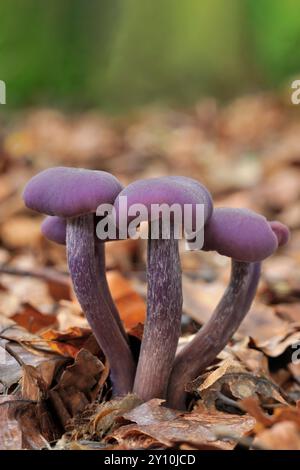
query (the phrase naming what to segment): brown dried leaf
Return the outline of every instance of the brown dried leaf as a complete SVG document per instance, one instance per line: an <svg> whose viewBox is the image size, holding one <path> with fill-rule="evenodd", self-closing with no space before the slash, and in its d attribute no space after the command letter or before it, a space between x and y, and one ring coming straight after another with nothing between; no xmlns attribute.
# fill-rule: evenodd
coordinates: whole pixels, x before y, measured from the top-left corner
<svg viewBox="0 0 300 470"><path fill-rule="evenodd" d="M106 437L106 441L111 442L117 441L119 445L124 445L130 448L147 448L154 445L158 446L167 447L177 446L183 443L189 444L196 448L207 449L231 449L235 447L236 440L252 430L255 423L254 419L248 416L244 416L230 415L218 412L212 414L197 412L182 414L175 410L171 410L161 406L162 400L155 399L141 405L122 416L127 420L133 421L137 424L123 426L115 431L110 435ZM225 431L232 439L222 441L216 437L220 430Z"/></svg>
<svg viewBox="0 0 300 470"><path fill-rule="evenodd" d="M1 356L4 360L0 360L0 372L1 382L7 390L13 385L18 383L25 373L26 389L28 392L27 398L33 399L29 391L30 385L33 390L32 394L35 398L40 392L44 393L50 386L57 371L66 361L66 359L48 351L40 351L29 345L41 342L39 337L26 332L23 328L14 325L1 332L0 340L0 352ZM37 381L38 385L43 384L42 389L37 392ZM35 380L29 380L33 374Z"/></svg>
<svg viewBox="0 0 300 470"><path fill-rule="evenodd" d="M285 404L287 403L285 399L280 391L278 386L273 383L270 378L264 376L256 375L249 373L241 363L229 357L220 363L218 367L211 372L208 372L199 377L187 386L187 390L192 393L195 392L201 395L204 405L209 409L214 408L216 402L220 397L224 390L237 399L241 400L251 396L258 396L263 400L273 400Z"/></svg>
<svg viewBox="0 0 300 470"><path fill-rule="evenodd" d="M78 440L82 439L87 440L101 439L107 434L120 425L122 422L121 416L128 411L141 404L141 400L133 394L125 396L127 397L113 399L107 402L99 404L95 403L86 408L85 412L83 415L75 417L73 421L70 423L69 428L72 432L69 436L65 436L64 439L69 440Z"/></svg>
<svg viewBox="0 0 300 470"><path fill-rule="evenodd" d="M71 300L72 297L71 292L71 287L70 282L68 278L65 279L61 276L60 278L52 279L48 278L47 282L49 293L51 296L55 301L59 301L63 299L66 300Z"/></svg>
<svg viewBox="0 0 300 470"><path fill-rule="evenodd" d="M85 328L73 327L64 332L60 332L52 329L41 333L41 337L47 342L49 348L54 351L61 355L75 358L78 353L92 334L91 330L89 328Z"/></svg>
<svg viewBox="0 0 300 470"><path fill-rule="evenodd" d="M167 408L168 407L161 406L165 401L161 399L153 399L149 401L140 405L126 413L122 415L124 419L137 423L135 424L141 425L156 424L161 421L170 421L180 416L181 413L179 411Z"/></svg>
<svg viewBox="0 0 300 470"><path fill-rule="evenodd" d="M294 422L288 421L284 421L274 425L272 428L263 431L255 438L253 442L253 446L257 446L264 449L269 450L300 450L300 431L299 427Z"/></svg>
<svg viewBox="0 0 300 470"><path fill-rule="evenodd" d="M53 306L53 299L49 296L47 285L44 280L28 276L14 276L6 274L2 276L1 281L7 292L0 294L7 294L0 296L4 298L4 303L0 297L0 312L7 317L16 314L22 303L29 303L38 310L49 310L49 306Z"/></svg>
<svg viewBox="0 0 300 470"><path fill-rule="evenodd" d="M252 372L256 375L260 375L271 378L270 377L269 369L268 364L268 360L264 353L258 350L250 348L249 343L251 339L246 337L242 342L238 343L231 347L230 351L242 364L247 370Z"/></svg>
<svg viewBox="0 0 300 470"><path fill-rule="evenodd" d="M81 391L86 392L91 391L95 387L98 382L100 374L104 371L104 366L101 361L94 356L87 350L81 349L76 356L74 364L67 367L63 373L59 382L58 386L55 387L55 389L62 389L75 388Z"/></svg>
<svg viewBox="0 0 300 470"><path fill-rule="evenodd" d="M264 427L270 427L277 423L284 421L291 421L297 424L300 429L300 411L299 407L282 405L274 409L273 415L268 415L264 413L259 405L258 400L253 397L248 397L240 402L244 410L248 412L252 416Z"/></svg>
<svg viewBox="0 0 300 470"><path fill-rule="evenodd" d="M282 303L282 304L275 305L275 311L278 316L282 319L286 321L293 322L293 323L300 322L300 302L296 302L291 304L286 304Z"/></svg>
<svg viewBox="0 0 300 470"><path fill-rule="evenodd" d="M285 329L288 328L288 324L277 316L273 308L269 306L256 302L253 305L253 306L242 323L238 331L242 336L249 336L254 339L255 342L261 343L265 341L271 340L274 336L283 334Z"/></svg>
<svg viewBox="0 0 300 470"><path fill-rule="evenodd" d="M3 241L6 246L12 249L17 249L31 247L35 247L41 240L42 236L40 228L42 218L31 218L23 216L16 216L7 220L2 224L1 231L1 237Z"/></svg>
<svg viewBox="0 0 300 470"><path fill-rule="evenodd" d="M45 357L49 353L49 357L53 357L57 356L51 348L46 340L39 336L31 333L26 330L22 327L12 322L10 319L8 324L6 318L4 322L0 316L0 336L4 341L8 341L15 344L21 346L25 350L31 353L35 356L39 357Z"/></svg>
<svg viewBox="0 0 300 470"><path fill-rule="evenodd" d="M11 317L17 324L23 327L27 330L32 333L36 333L45 328L49 328L51 326L55 328L57 325L57 320L56 315L47 314L43 314L34 307L28 303L24 303L26 304L22 304L20 310Z"/></svg>
<svg viewBox="0 0 300 470"><path fill-rule="evenodd" d="M240 363L231 358L227 358L220 364L218 368L212 372L207 374L206 378L204 380L200 385L197 390L201 393L201 392L210 388L217 382L226 374L236 372L242 372L245 370Z"/></svg>
<svg viewBox="0 0 300 470"><path fill-rule="evenodd" d="M71 418L84 410L87 405L91 402L100 391L107 377L108 371L101 361L87 350L81 349L76 356L74 364L67 367L64 371L58 383L54 388L50 390L49 395L58 416L64 427L66 427Z"/></svg>
<svg viewBox="0 0 300 470"><path fill-rule="evenodd" d="M0 397L0 450L15 450L22 449L22 432L18 422L15 418L11 417L10 405L3 403L10 402L14 402L15 397L11 395L9 396L5 395Z"/></svg>
<svg viewBox="0 0 300 470"><path fill-rule="evenodd" d="M274 336L267 340L263 341L255 341L254 339L254 344L260 349L268 356L272 357L276 357L282 354L289 347L299 343L300 339L300 323L295 325L287 325L285 329L281 333L280 335Z"/></svg>
<svg viewBox="0 0 300 470"><path fill-rule="evenodd" d="M217 282L210 284L198 281L199 282L192 282L185 276L183 276L183 296L184 300L183 307L183 311L193 319L202 325L209 319L220 298L222 297L225 287L223 283Z"/></svg>
<svg viewBox="0 0 300 470"><path fill-rule="evenodd" d="M272 417L264 413L262 409L259 405L259 402L257 398L252 397L248 397L246 398L245 398L239 402L243 410L244 410L256 419L257 424L256 425L256 431L257 431L262 428L266 427L271 426L273 422Z"/></svg>
<svg viewBox="0 0 300 470"><path fill-rule="evenodd" d="M28 403L24 400L19 399L13 395L0 396L0 450L19 450L23 449L38 450L45 448L49 448L48 442L57 439L57 432L48 412L42 404L37 405Z"/></svg>
<svg viewBox="0 0 300 470"><path fill-rule="evenodd" d="M145 321L146 309L145 302L138 293L134 290L130 281L129 281L117 271L108 271L107 276L108 283L114 300L119 311L120 316L127 330L133 329L136 325Z"/></svg>
<svg viewBox="0 0 300 470"><path fill-rule="evenodd" d="M50 414L44 404L41 403L37 404L27 404L16 406L15 415L22 432L22 449L34 450L49 449L49 442L56 440L58 437L58 432L55 424L54 424Z"/></svg>

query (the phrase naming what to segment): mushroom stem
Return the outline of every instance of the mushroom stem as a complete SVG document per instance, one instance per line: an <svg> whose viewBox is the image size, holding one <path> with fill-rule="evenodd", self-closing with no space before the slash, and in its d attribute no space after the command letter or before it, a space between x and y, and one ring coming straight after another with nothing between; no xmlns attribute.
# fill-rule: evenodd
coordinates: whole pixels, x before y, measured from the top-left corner
<svg viewBox="0 0 300 470"><path fill-rule="evenodd" d="M147 303L147 315L133 391L144 401L154 398L166 398L167 385L176 351L180 333L182 306L182 293L181 270L178 246L178 241L174 237L174 228L170 232L170 239L151 239L150 232L151 228L149 223L147 280L148 284Z"/></svg>
<svg viewBox="0 0 300 470"><path fill-rule="evenodd" d="M112 297L110 289L107 280L106 271L105 252L105 248L104 243L96 243L95 246L96 255L98 266L98 274L100 283L100 287L102 291L103 297L105 297L106 301L111 312L124 338L128 343L128 337L125 330L124 326L120 317L119 312Z"/></svg>
<svg viewBox="0 0 300 470"><path fill-rule="evenodd" d="M168 405L173 408L184 409L186 400L185 385L197 377L205 368L209 366L226 345L234 333L238 328L248 311L255 295L260 275L260 263L249 263L232 260L231 276L229 284L223 296L210 319L199 331L191 342L178 353L175 359L169 382L168 391Z"/></svg>
<svg viewBox="0 0 300 470"><path fill-rule="evenodd" d="M68 219L67 220L67 233L66 237L68 264L75 293L97 340L103 352L109 361L114 395L124 395L131 391L135 372L135 364L129 346L121 332L111 312L104 294L100 286L98 274L98 267L95 254L94 219L93 214L88 214Z"/></svg>

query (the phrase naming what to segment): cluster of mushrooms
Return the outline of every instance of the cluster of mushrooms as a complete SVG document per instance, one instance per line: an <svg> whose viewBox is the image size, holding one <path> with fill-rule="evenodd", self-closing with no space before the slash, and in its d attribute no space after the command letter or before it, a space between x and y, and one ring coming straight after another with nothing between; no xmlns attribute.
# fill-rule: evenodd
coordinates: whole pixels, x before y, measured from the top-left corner
<svg viewBox="0 0 300 470"><path fill-rule="evenodd" d="M42 225L42 232L49 240L66 245L68 264L75 293L96 338L110 365L110 375L114 396L120 396L133 392L145 401L154 398L163 398L171 408L186 409L186 384L194 379L210 365L232 337L249 310L258 285L262 260L274 253L278 247L288 242L289 229L278 221L269 221L261 215L245 209L214 208L211 196L205 187L194 179L175 176L138 180L124 188L114 176L106 172L64 167L55 167L43 171L32 178L24 189L24 200L27 207L47 215ZM148 239L147 268L147 314L139 357L136 365L128 337L110 293L106 277L105 260L105 243L96 237L96 209L101 203L113 204L118 214L120 196L127 196L128 206L140 202L150 209L151 204L191 204L193 209L199 204L204 204L204 250L212 250L231 258L231 275L228 287L208 322L199 331L187 345L176 354L181 328L182 302L182 281L178 242L172 229L170 238ZM129 222L128 213L119 215ZM148 220L149 233L153 221Z"/></svg>

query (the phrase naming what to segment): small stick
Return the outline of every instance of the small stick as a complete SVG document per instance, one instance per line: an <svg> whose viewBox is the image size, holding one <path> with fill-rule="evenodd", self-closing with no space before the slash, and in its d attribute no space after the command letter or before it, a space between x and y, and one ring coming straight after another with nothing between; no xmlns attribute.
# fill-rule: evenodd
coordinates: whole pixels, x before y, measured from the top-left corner
<svg viewBox="0 0 300 470"><path fill-rule="evenodd" d="M5 405L7 404L24 403L31 404L35 404L39 403L35 400L25 399L14 399L12 400L7 400L1 403L0 402L0 407Z"/></svg>
<svg viewBox="0 0 300 470"><path fill-rule="evenodd" d="M62 272L49 268L37 268L30 270L26 270L20 269L5 265L0 265L0 274L5 274L15 276L27 277L31 277L41 279L46 281L55 282L66 285L70 285L68 273L66 272Z"/></svg>

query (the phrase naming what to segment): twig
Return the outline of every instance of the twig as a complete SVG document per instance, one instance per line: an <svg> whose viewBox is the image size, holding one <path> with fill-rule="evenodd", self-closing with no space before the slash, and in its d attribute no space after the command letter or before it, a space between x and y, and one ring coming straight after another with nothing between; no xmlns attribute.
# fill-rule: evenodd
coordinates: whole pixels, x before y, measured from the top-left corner
<svg viewBox="0 0 300 470"><path fill-rule="evenodd" d="M245 411L241 405L239 403L232 399L226 396L222 393L221 392L217 392L217 397L225 404L229 406L231 406L240 410L241 411L245 412Z"/></svg>
<svg viewBox="0 0 300 470"><path fill-rule="evenodd" d="M3 402L0 403L0 407L5 405L8 404L23 403L32 404L36 404L39 402L35 400L25 399L15 399L13 400L7 400Z"/></svg>
<svg viewBox="0 0 300 470"><path fill-rule="evenodd" d="M20 358L18 354L13 350L9 344L7 344L5 345L5 349L18 363L22 368L25 365L24 361Z"/></svg>
<svg viewBox="0 0 300 470"><path fill-rule="evenodd" d="M20 269L5 265L0 265L0 274L5 274L15 276L27 277L31 277L46 280L44 281L56 282L65 285L69 285L69 277L67 272L61 271L57 271L54 269L45 267L43 268L37 268L30 270L26 270Z"/></svg>

